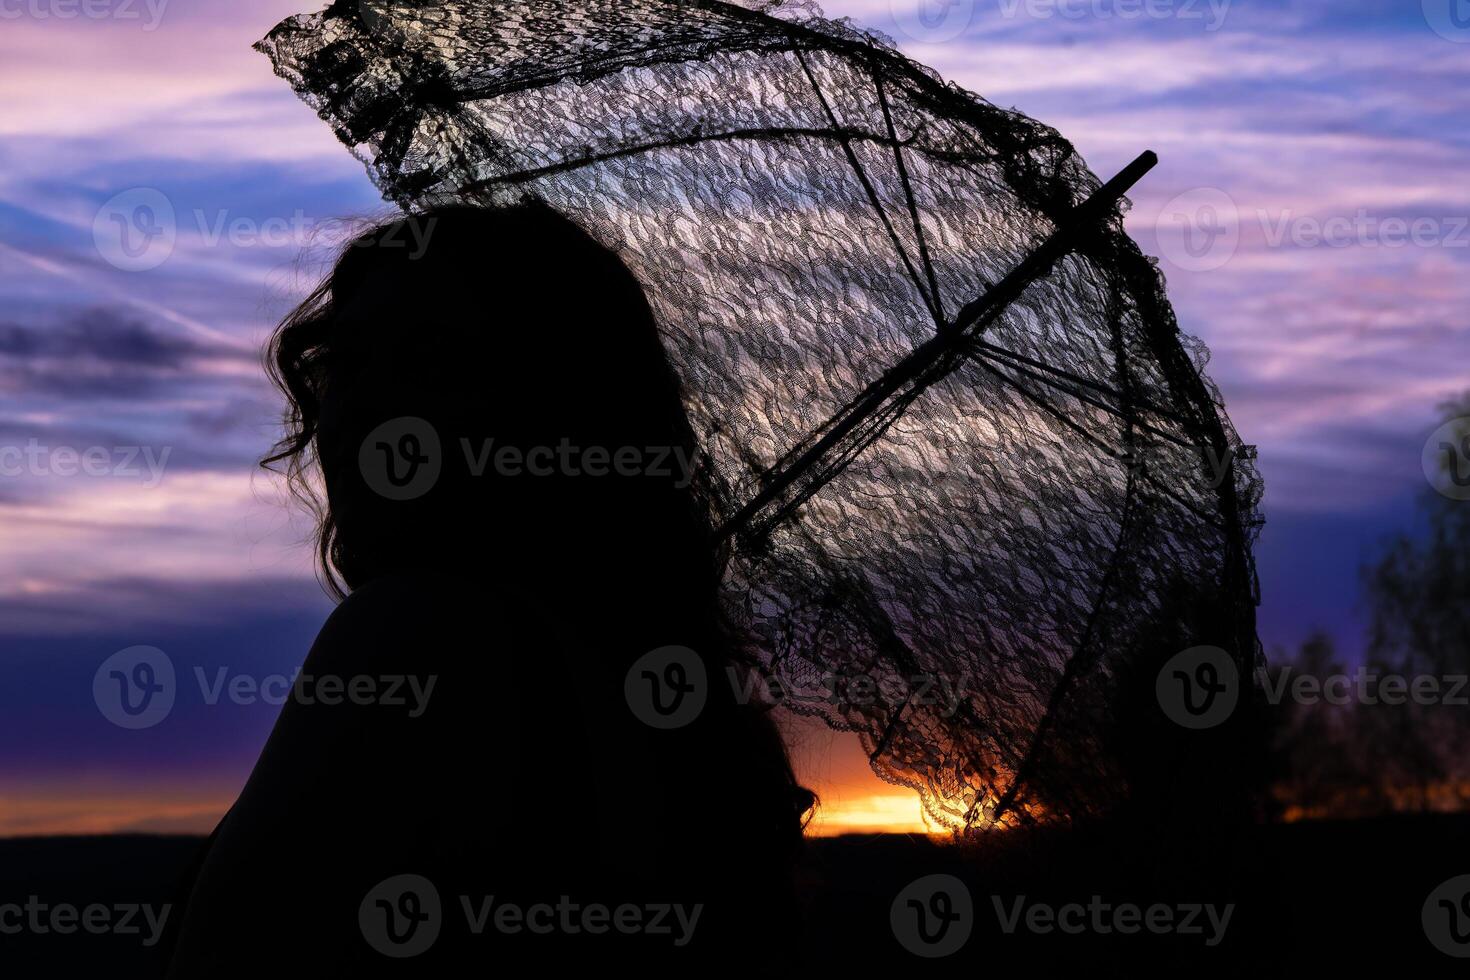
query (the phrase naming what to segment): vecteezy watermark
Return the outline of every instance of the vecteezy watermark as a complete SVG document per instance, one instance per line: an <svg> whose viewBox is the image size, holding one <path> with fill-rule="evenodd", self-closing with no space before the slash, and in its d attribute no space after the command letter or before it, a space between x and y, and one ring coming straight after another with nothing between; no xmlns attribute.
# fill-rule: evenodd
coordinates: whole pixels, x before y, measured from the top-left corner
<svg viewBox="0 0 1470 980"><path fill-rule="evenodd" d="M228 667L218 667L211 678L202 667L195 667L193 672L205 704L213 706L224 700L242 706L262 703L280 707L289 701L306 706L314 705L404 708L408 718L420 718L426 710L438 679L437 675L426 676L399 674L369 675L306 674L298 670L291 675L274 674L261 678L241 673L232 673Z"/></svg>
<svg viewBox="0 0 1470 980"><path fill-rule="evenodd" d="M1335 249L1470 248L1470 215L1428 216L1378 215L1363 207L1351 215L1319 215L1261 209L1245 216L1230 195L1218 188L1204 187L1187 191L1168 201L1155 218L1155 233L1160 252L1172 265L1189 272L1209 272L1225 266L1235 256L1248 229L1266 248Z"/></svg>
<svg viewBox="0 0 1470 980"><path fill-rule="evenodd" d="M1222 267L1232 258L1239 246L1240 236L1239 212L1232 198L1223 191L1215 188L1196 188L1180 194L1164 205L1155 221L1156 240L1163 256L1178 268L1192 272L1212 271Z"/></svg>
<svg viewBox="0 0 1470 980"><path fill-rule="evenodd" d="M477 448L469 439L460 439L471 476L480 477L492 468L497 475L510 477L529 476L533 477L566 476L574 477L641 476L673 479L676 487L684 489L692 483L694 459L686 448L678 446L625 446L613 448L599 446L581 447L564 438L555 446L537 446L525 449L503 445L497 448L494 439L483 440Z"/></svg>
<svg viewBox="0 0 1470 980"><path fill-rule="evenodd" d="M366 895L359 906L358 922L365 941L377 952L392 958L410 958L426 951L436 942L443 925L442 904L437 890L431 881L419 875L403 874L386 879L374 886Z"/></svg>
<svg viewBox="0 0 1470 980"><path fill-rule="evenodd" d="M1008 898L993 894L990 899L1001 931L1010 936L1023 929L1036 934L1168 934L1200 937L1208 948L1222 943L1235 910L1234 903L1221 906L1203 903L1154 904L1112 903L1095 894L1085 904L1078 902L1055 905L1027 900L1025 895ZM918 956L935 958L952 955L966 944L975 926L976 914L972 895L963 881L951 875L937 874L920 878L902 889L890 907L890 923L895 936L903 947Z"/></svg>
<svg viewBox="0 0 1470 980"><path fill-rule="evenodd" d="M1450 499L1460 501L1470 500L1470 417L1461 417L1449 421L1437 428L1425 442L1421 457L1422 469L1429 484L1438 493Z"/></svg>
<svg viewBox="0 0 1470 980"><path fill-rule="evenodd" d="M1354 214L1323 217L1312 215L1298 215L1288 210L1276 213L1258 209L1255 216L1268 247L1322 248L1342 249L1353 248L1393 249L1410 248L1470 248L1470 215L1405 217L1376 215L1361 207Z"/></svg>
<svg viewBox="0 0 1470 980"><path fill-rule="evenodd" d="M172 202L161 192L152 188L134 188L115 195L99 209L94 219L93 230L94 244L103 259L120 270L131 272L147 271L163 264L173 253L177 240L177 220Z"/></svg>
<svg viewBox="0 0 1470 980"><path fill-rule="evenodd" d="M480 936L491 924L496 932L511 935L526 933L537 935L561 934L572 935L583 934L600 935L612 932L625 935L641 934L668 937L673 946L682 948L691 941L703 911L703 904L655 903L644 905L625 903L613 907L597 902L581 904L564 895L555 904L539 903L524 905L496 900L494 896L484 896L475 901L469 896L460 896L460 902L472 934Z"/></svg>
<svg viewBox="0 0 1470 980"><path fill-rule="evenodd" d="M1125 21L1168 20L1200 23L1207 32L1217 32L1225 23L1232 0L993 0L994 14L1004 19ZM893 23L900 33L912 40L927 44L948 42L965 33L982 15L981 4L975 0L888 0ZM377 0L363 0L370 5Z"/></svg>
<svg viewBox="0 0 1470 980"><path fill-rule="evenodd" d="M1127 902L1115 904L1106 901L1099 895L1093 895L1087 903L1069 903L1057 906L1041 902L1028 902L1024 895L1008 901L997 895L991 898L1001 928L1008 936L1023 928L1030 932L1046 935L1058 932L1069 935L1094 934L1106 935L1114 933L1128 935L1144 932L1161 935L1200 936L1207 947L1216 947L1224 938L1235 909L1234 904L1181 903L1177 904L1155 903L1144 906Z"/></svg>
<svg viewBox="0 0 1470 980"><path fill-rule="evenodd" d="M1421 912L1421 922L1427 938L1442 953L1455 958L1470 958L1470 875L1460 875L1444 882L1434 889L1426 899Z"/></svg>
<svg viewBox="0 0 1470 980"><path fill-rule="evenodd" d="M391 41L400 42L419 26L414 12L419 0L358 0L358 9L361 23L371 33Z"/></svg>
<svg viewBox="0 0 1470 980"><path fill-rule="evenodd" d="M444 461L438 433L430 423L418 417L400 417L385 422L368 434L359 449L359 468L368 487L384 498L396 501L413 500L429 492L439 479Z"/></svg>
<svg viewBox="0 0 1470 980"><path fill-rule="evenodd" d="M141 22L142 31L151 32L158 28L170 0L0 0L0 20L79 20Z"/></svg>
<svg viewBox="0 0 1470 980"><path fill-rule="evenodd" d="M1169 20L1200 23L1205 31L1214 32L1223 27L1233 0L996 0L1000 15L1008 20L1023 17L1041 20L1053 19L1080 20L1156 21Z"/></svg>
<svg viewBox="0 0 1470 980"><path fill-rule="evenodd" d="M968 941L975 925L974 903L969 889L959 878L945 874L936 874L921 878L909 884L895 898L890 908L890 924L895 938L909 952L924 958L938 958L951 955L960 950Z"/></svg>
<svg viewBox="0 0 1470 980"><path fill-rule="evenodd" d="M1229 477L1236 459L1253 460L1256 455L1256 446L1233 447L1218 451L1214 446L1205 446L1202 450L1160 446L1156 445L1136 450L1131 454L1125 454L1122 459L1132 473L1173 487L1194 487L1206 490L1218 490Z"/></svg>
<svg viewBox="0 0 1470 980"><path fill-rule="evenodd" d="M1275 672L1257 671L1265 701L1274 707L1286 702L1307 706L1322 704L1339 707L1352 705L1397 707L1412 704L1422 706L1470 707L1470 675L1460 674L1410 676L1373 670L1360 664L1353 673L1312 674L1299 672L1289 663ZM1156 690L1160 705L1169 719L1189 729L1212 728L1228 719L1238 702L1241 688L1239 672L1233 660L1220 647L1200 646L1181 652L1166 664L1157 677Z"/></svg>
<svg viewBox="0 0 1470 980"><path fill-rule="evenodd" d="M896 671L873 670L838 673L830 671L799 675L786 670L742 672L734 668L726 668L731 687L739 703L757 702L775 706L789 700L804 702L821 701L833 706L910 705L936 706L942 718L952 717L969 692L970 675L967 671L954 675L936 672L901 673Z"/></svg>
<svg viewBox="0 0 1470 980"><path fill-rule="evenodd" d="M1422 8L1426 21L1433 30L1442 37L1456 43L1470 43L1470 0L1422 0Z"/></svg>
<svg viewBox="0 0 1470 980"><path fill-rule="evenodd" d="M729 686L738 703L774 706L790 701L848 707L883 706L936 706L941 717L951 718L969 693L970 673L951 675L931 672L901 673L896 671L792 672L785 670L743 670L729 665L726 669ZM641 656L626 673L624 691L630 710L644 723L659 729L676 729L695 721L707 702L709 691L706 666L696 652L684 646L666 646Z"/></svg>
<svg viewBox="0 0 1470 980"><path fill-rule="evenodd" d="M699 717L709 697L708 673L702 659L693 649L681 646L665 646L646 653L632 665L625 676L624 693L629 708L638 719L653 728L667 730L684 727Z"/></svg>
<svg viewBox="0 0 1470 980"><path fill-rule="evenodd" d="M912 40L922 43L943 43L957 38L974 24L978 15L976 0L889 0L890 13L894 24L901 33Z"/></svg>
<svg viewBox="0 0 1470 980"><path fill-rule="evenodd" d="M172 710L176 694L176 677L173 662L162 650L149 646L135 646L117 652L106 659L95 672L93 680L93 699L103 716L119 727L131 730L151 728L165 719Z"/></svg>
<svg viewBox="0 0 1470 980"><path fill-rule="evenodd" d="M182 234L209 250L226 245L237 248L337 247L351 242L371 224L361 219L313 218L298 209L287 215L261 217L236 215L225 209L210 211L194 208L182 216L170 198L157 188L139 187L120 192L103 204L94 217L93 234L95 248L105 261L124 272L144 272L159 267L173 255ZM372 247L405 248L408 259L420 259L426 252L437 218L404 217L394 232L371 237Z"/></svg>
<svg viewBox="0 0 1470 980"><path fill-rule="evenodd" d="M525 905L496 899L493 895L477 896L457 895L468 933L478 937L490 930L503 935L602 935L610 933L667 937L675 947L685 947L692 939L703 911L703 904L686 905L661 903L608 905L600 903L580 903L563 894L555 903L542 902ZM438 890L429 879L412 873L391 877L373 887L362 900L358 911L359 927L368 945L383 955L399 959L417 956L431 948L444 929L446 916Z"/></svg>
<svg viewBox="0 0 1470 980"><path fill-rule="evenodd" d="M382 674L368 675L307 674L298 669L289 674L271 674L263 677L231 671L229 667L217 667L212 673L197 665L191 670L203 704L213 706L225 703L241 706L264 704L280 707L290 701L305 706L372 706L404 710L409 719L423 716L438 680L437 675ZM173 659L155 646L135 646L115 653L104 661L93 676L93 700L105 718L122 728L133 730L151 728L169 717L180 689Z"/></svg>
<svg viewBox="0 0 1470 980"><path fill-rule="evenodd" d="M0 445L0 476L10 477L31 476L68 478L78 476L101 478L142 479L144 487L152 489L161 482L172 448L167 446L158 449L150 446L81 447L44 445L32 437L25 445Z"/></svg>
<svg viewBox="0 0 1470 980"><path fill-rule="evenodd" d="M1157 676L1155 687L1159 705L1168 718L1184 728L1195 730L1211 728L1222 723L1233 713L1240 696L1241 685L1239 671L1232 657L1223 649L1211 646L1198 646L1184 650L1167 661Z"/></svg>
<svg viewBox="0 0 1470 980"><path fill-rule="evenodd" d="M494 438L475 440L461 437L456 442L466 471L471 478L483 478L491 472L497 477L542 479L555 476L578 478L631 477L642 476L670 479L681 489L692 483L695 461L688 449L678 446L607 447L574 445L567 437L554 446L497 445ZM420 498L437 484L448 461L438 432L430 422L418 417L398 417L380 424L361 442L358 457L360 471L368 488L389 500L404 501Z"/></svg>
<svg viewBox="0 0 1470 980"><path fill-rule="evenodd" d="M144 947L154 947L160 940L173 906L167 904L157 907L147 904L108 904L95 903L79 906L68 903L46 903L39 896L29 895L24 903L0 903L0 935L71 935L81 932L93 935L137 936Z"/></svg>
<svg viewBox="0 0 1470 980"><path fill-rule="evenodd" d="M1287 700L1300 705L1328 704L1333 706L1362 705L1402 706L1411 703L1422 706L1470 707L1470 675L1416 675L1411 677L1392 673L1372 672L1360 665L1353 674L1336 673L1324 676L1294 672L1294 666L1284 665L1274 678L1265 676L1262 685L1268 702L1275 706Z"/></svg>

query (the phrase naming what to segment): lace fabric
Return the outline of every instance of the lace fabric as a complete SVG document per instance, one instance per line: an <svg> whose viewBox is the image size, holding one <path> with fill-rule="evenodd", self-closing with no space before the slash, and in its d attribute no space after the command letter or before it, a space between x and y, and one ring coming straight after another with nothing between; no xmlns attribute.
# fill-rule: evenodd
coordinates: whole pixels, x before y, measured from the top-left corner
<svg viewBox="0 0 1470 980"><path fill-rule="evenodd" d="M1005 277L1101 185L1055 130L947 84L879 37L822 17L810 3L731 4L706 0L451 0L413 4L366 0L283 21L258 47L364 163L385 195L407 210L451 202L501 203L534 195L570 215L621 255L646 286L671 354L684 375L692 418L729 517L760 492L785 460L918 346L953 327L959 311ZM918 790L931 817L952 829L978 828L1106 810L1120 790L1110 735L1123 683L1161 640L1221 645L1249 678L1259 661L1252 551L1262 485L1204 370L1204 346L1179 332L1157 268L1124 233L1118 208L973 340L836 445L773 513L758 515L733 534L727 596L752 668L787 706L859 734L880 777Z"/></svg>

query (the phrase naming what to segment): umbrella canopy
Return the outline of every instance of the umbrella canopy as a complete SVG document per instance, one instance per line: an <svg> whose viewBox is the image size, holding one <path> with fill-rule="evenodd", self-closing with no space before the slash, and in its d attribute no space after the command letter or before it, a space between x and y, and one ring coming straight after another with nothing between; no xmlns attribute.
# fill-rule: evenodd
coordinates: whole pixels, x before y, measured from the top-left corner
<svg viewBox="0 0 1470 980"><path fill-rule="evenodd" d="M1119 797L1118 707L1159 650L1215 644L1245 679L1259 662L1251 553L1261 484L1203 369L1204 347L1179 332L1158 271L1122 230L1120 192L1147 164L1105 189L1055 130L947 84L879 38L796 3L737 4L700 0L450 0L410 4L365 0L286 20L257 46L367 166L384 193L405 208L540 197L621 253L647 288L669 350L686 383L691 417L723 492L731 559L726 590L751 662L788 706L859 734L880 777L918 790L930 815L950 827L981 827L1100 812Z"/></svg>

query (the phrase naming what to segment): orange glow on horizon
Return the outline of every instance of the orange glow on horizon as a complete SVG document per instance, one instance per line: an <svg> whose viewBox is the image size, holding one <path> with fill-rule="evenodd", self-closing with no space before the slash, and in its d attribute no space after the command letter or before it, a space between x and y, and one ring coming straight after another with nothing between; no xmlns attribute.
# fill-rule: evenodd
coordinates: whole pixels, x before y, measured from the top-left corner
<svg viewBox="0 0 1470 980"><path fill-rule="evenodd" d="M856 833L919 834L948 837L948 832L931 821L926 821L918 795L911 791L888 787L889 793L860 796L843 795L838 801L827 801L827 796L806 828L810 837L828 837ZM823 788L815 787L819 795Z"/></svg>
<svg viewBox="0 0 1470 980"><path fill-rule="evenodd" d="M237 795L232 790L159 787L131 790L102 785L77 788L36 786L0 791L0 837L130 834L209 834Z"/></svg>
<svg viewBox="0 0 1470 980"><path fill-rule="evenodd" d="M246 773L222 772L209 782L163 778L158 781L106 777L0 785L0 837L141 833L208 834L234 801ZM821 722L785 715L780 722L792 747L792 762L802 783L818 794L820 802L806 830L813 837L879 833L916 834L948 838L948 829L925 817L918 793L883 782L873 773L855 735L830 731Z"/></svg>
<svg viewBox="0 0 1470 980"><path fill-rule="evenodd" d="M926 817L917 792L882 781L873 773L856 734L834 732L818 721L783 712L777 715L791 751L792 763L800 782L817 793L820 802L806 830L809 837L824 837L868 833L902 833L949 837L948 830Z"/></svg>

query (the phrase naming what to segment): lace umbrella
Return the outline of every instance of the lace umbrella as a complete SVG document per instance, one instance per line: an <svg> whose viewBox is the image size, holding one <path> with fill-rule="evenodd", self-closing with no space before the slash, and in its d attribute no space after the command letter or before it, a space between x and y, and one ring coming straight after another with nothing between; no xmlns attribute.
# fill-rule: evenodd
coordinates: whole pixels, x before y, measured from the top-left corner
<svg viewBox="0 0 1470 980"><path fill-rule="evenodd" d="M947 84L881 39L794 2L736 4L709 0L364 0L285 20L257 46L365 164L384 194L406 209L451 202L499 203L534 196L565 212L622 255L648 289L668 347L687 384L690 412L725 503L729 609L746 634L749 663L788 706L858 734L879 776L919 791L928 814L950 828L974 828L1100 812L1118 800L1120 765L1112 736L1125 686L1160 643L1219 645L1246 679L1259 659L1251 550L1260 484L1203 368L1203 346L1179 333L1157 270L1122 230L1122 192L1152 164L1149 154L1104 187L1055 130Z"/></svg>

